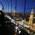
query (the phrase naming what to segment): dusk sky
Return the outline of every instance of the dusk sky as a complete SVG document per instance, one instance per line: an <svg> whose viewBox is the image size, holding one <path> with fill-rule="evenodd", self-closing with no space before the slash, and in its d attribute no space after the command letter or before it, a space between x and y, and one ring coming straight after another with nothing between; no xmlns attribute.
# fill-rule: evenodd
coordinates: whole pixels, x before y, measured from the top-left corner
<svg viewBox="0 0 35 35"><path fill-rule="evenodd" d="M30 12L32 8L35 8L35 0L26 0L26 4L25 5L25 0L0 0L0 4L4 6L4 11L6 12L10 12L15 10L15 11L19 13L23 13L24 11L25 8L25 12ZM16 6L16 10L15 8Z"/></svg>

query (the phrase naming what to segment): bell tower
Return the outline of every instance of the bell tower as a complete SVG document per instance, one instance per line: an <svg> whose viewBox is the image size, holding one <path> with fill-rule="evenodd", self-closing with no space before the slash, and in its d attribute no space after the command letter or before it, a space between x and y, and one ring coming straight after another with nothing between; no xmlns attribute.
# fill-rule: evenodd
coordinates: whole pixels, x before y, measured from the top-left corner
<svg viewBox="0 0 35 35"><path fill-rule="evenodd" d="M33 18L34 14L33 9L32 9L29 19L29 25L32 25L33 21Z"/></svg>

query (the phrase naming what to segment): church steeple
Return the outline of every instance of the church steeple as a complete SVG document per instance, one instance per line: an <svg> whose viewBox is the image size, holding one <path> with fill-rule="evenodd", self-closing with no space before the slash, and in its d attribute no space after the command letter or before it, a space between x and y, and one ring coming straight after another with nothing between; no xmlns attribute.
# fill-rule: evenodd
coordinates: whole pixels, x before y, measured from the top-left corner
<svg viewBox="0 0 35 35"><path fill-rule="evenodd" d="M31 15L34 14L34 9L33 10L32 8Z"/></svg>
<svg viewBox="0 0 35 35"><path fill-rule="evenodd" d="M33 21L33 15L34 17L33 13L34 15L34 10L32 9L29 20L29 24L32 25Z"/></svg>

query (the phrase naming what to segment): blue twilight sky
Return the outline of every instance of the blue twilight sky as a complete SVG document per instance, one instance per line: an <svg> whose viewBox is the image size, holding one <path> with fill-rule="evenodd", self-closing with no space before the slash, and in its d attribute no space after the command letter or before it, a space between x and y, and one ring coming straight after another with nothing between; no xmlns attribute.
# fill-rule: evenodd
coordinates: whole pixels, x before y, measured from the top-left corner
<svg viewBox="0 0 35 35"><path fill-rule="evenodd" d="M23 13L24 11L25 8L25 13L28 12L30 12L32 8L35 8L35 0L25 0L27 1L23 0L0 0L0 4L4 6L4 11L6 12L10 12L15 10L15 11L19 13ZM1 7L0 6L0 8L1 8Z"/></svg>

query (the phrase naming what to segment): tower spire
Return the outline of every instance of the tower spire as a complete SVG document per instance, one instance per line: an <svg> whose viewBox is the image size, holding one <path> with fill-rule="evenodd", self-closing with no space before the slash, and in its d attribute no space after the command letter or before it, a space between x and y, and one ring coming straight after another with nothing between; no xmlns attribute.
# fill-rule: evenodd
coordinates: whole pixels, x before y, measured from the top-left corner
<svg viewBox="0 0 35 35"><path fill-rule="evenodd" d="M32 9L29 20L29 24L32 25L33 21L33 18L34 10Z"/></svg>

